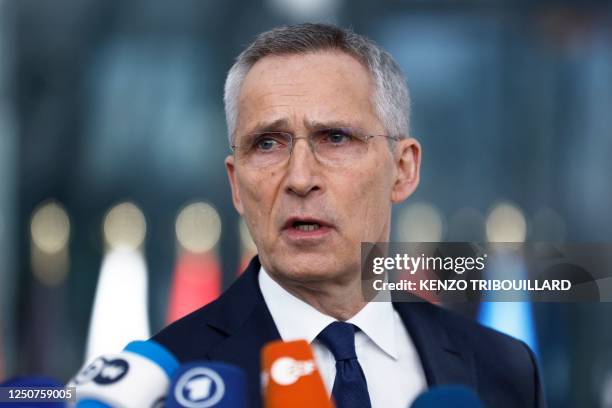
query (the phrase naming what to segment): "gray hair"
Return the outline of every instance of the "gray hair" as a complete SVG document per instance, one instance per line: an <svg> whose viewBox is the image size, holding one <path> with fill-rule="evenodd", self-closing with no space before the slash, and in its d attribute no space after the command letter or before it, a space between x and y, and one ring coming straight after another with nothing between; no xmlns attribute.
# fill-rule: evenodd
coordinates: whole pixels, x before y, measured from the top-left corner
<svg viewBox="0 0 612 408"><path fill-rule="evenodd" d="M367 68L374 80L375 88L372 102L377 114L389 136L400 137L409 137L410 99L405 77L401 69L390 54L383 50L370 40L350 30L327 24L316 24L307 23L296 25L279 27L260 34L256 38L237 58L227 75L224 91L224 101L229 140L232 145L237 124L238 114L238 100L243 82L248 72L256 62L267 56L302 54L325 50L338 50L353 56Z"/></svg>

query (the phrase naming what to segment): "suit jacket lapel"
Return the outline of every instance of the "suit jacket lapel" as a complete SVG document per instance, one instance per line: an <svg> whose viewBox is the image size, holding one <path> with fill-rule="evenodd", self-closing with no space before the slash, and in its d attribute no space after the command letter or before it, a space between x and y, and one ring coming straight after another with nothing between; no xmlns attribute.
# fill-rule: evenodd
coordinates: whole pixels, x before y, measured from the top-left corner
<svg viewBox="0 0 612 408"><path fill-rule="evenodd" d="M219 305L219 312L214 320L208 322L209 326L224 333L227 337L208 352L208 356L210 360L224 361L242 368L246 372L249 391L251 406L256 407L261 405L260 380L260 355L262 347L267 343L274 340L279 340L280 336L264 300L259 287L257 278L260 266L258 258L255 257L243 274L225 297L224 302Z"/></svg>
<svg viewBox="0 0 612 408"><path fill-rule="evenodd" d="M437 313L437 307L419 302L398 302L393 305L400 315L405 326L413 341L419 355L427 382L429 386L448 384L462 384L476 389L476 378L472 353L465 348L461 346L460 340L451 338L447 330L439 319Z"/></svg>

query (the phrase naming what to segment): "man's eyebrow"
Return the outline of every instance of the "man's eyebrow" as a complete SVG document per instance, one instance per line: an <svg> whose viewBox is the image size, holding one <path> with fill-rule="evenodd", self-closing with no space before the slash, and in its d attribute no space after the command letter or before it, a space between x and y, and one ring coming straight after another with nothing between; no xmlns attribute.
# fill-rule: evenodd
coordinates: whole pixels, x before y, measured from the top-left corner
<svg viewBox="0 0 612 408"><path fill-rule="evenodd" d="M271 121L261 121L254 125L245 135L252 135L258 133L280 131L289 132L290 130L290 121L286 118L281 118ZM322 121L304 119L304 126L310 130L315 130L333 128L338 128L355 127L355 125L345 121L340 120Z"/></svg>
<svg viewBox="0 0 612 408"><path fill-rule="evenodd" d="M280 118L272 121L263 121L259 122L246 133L251 134L264 132L269 131L285 131L289 128L289 123L288 119L284 118Z"/></svg>
<svg viewBox="0 0 612 408"><path fill-rule="evenodd" d="M337 128L355 127L355 125L348 122L339 120L325 121L325 122L310 120L304 120L304 125L307 129L314 130L322 129Z"/></svg>

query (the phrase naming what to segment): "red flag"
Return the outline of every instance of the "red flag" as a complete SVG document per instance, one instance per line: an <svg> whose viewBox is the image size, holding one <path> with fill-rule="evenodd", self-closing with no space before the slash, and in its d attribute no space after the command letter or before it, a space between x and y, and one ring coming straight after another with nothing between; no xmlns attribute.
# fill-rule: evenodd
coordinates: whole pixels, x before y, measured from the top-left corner
<svg viewBox="0 0 612 408"><path fill-rule="evenodd" d="M182 251L176 263L171 290L167 318L167 323L171 323L214 300L220 295L221 289L222 277L220 265L217 254L213 251L209 251L202 253L195 253L186 251Z"/></svg>

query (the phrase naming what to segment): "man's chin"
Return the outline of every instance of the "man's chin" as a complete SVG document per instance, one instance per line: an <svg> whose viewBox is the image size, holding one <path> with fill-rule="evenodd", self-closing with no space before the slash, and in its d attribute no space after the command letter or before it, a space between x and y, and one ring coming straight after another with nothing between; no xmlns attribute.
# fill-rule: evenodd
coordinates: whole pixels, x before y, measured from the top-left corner
<svg viewBox="0 0 612 408"><path fill-rule="evenodd" d="M330 279L337 278L346 269L342 267L342 262L329 254L305 253L298 253L296 254L286 254L273 256L270 260L271 269L271 273L280 278L298 282L309 282L324 281Z"/></svg>

